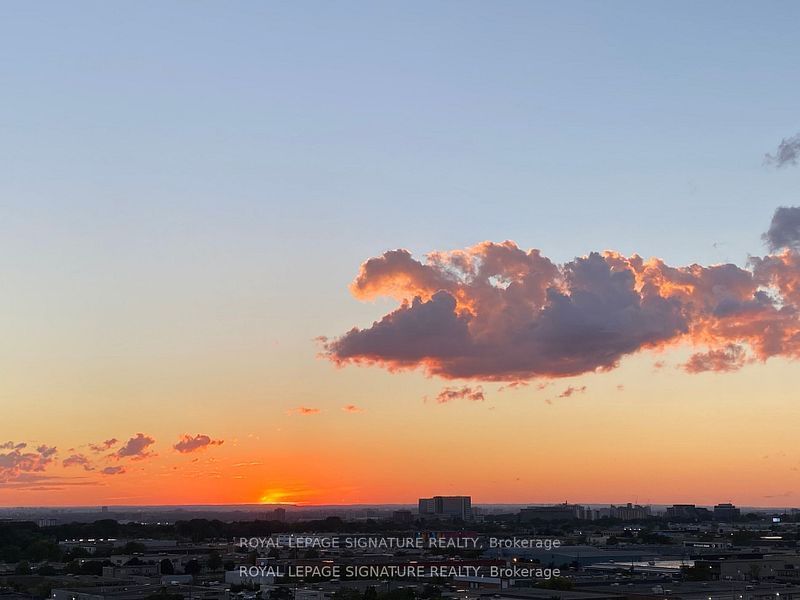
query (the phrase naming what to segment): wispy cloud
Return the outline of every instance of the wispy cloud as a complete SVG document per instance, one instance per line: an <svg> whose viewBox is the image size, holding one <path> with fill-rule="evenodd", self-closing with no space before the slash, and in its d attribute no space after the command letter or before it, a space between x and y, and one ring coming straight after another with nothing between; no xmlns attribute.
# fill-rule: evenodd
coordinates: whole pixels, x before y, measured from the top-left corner
<svg viewBox="0 0 800 600"><path fill-rule="evenodd" d="M561 392L558 396L560 398L566 398L571 396L575 394L584 393L588 387L584 386L577 387L573 386L569 386Z"/></svg>
<svg viewBox="0 0 800 600"><path fill-rule="evenodd" d="M735 371L744 366L747 357L744 348L735 344L730 344L723 348L711 350L706 352L693 354L683 366L685 371L691 373L699 373L708 371L719 372L726 372Z"/></svg>
<svg viewBox="0 0 800 600"><path fill-rule="evenodd" d="M797 165L800 154L800 133L791 137L782 139L774 154L766 154L764 160L766 164L779 168L790 165Z"/></svg>
<svg viewBox="0 0 800 600"><path fill-rule="evenodd" d="M436 402L442 404L458 400L481 401L485 401L485 395L482 386L476 386L474 387L466 386L460 387L444 387L437 395Z"/></svg>
<svg viewBox="0 0 800 600"><path fill-rule="evenodd" d="M293 408L286 411L289 416L297 415L302 416L311 416L319 414L322 410L318 408L309 407L301 406L299 407Z"/></svg>
<svg viewBox="0 0 800 600"><path fill-rule="evenodd" d="M66 458L62 462L62 466L66 468L75 466L78 467L82 467L86 471L90 471L94 470L90 460L87 456L77 453L79 454L73 454Z"/></svg>
<svg viewBox="0 0 800 600"><path fill-rule="evenodd" d="M88 444L91 451L97 453L101 453L109 450L113 447L118 444L118 440L115 438L111 438L97 444L92 443Z"/></svg>

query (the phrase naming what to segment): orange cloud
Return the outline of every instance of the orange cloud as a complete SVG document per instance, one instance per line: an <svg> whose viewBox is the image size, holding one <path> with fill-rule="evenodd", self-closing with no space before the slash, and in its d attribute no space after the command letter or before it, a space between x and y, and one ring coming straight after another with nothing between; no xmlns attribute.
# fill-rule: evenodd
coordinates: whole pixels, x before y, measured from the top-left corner
<svg viewBox="0 0 800 600"><path fill-rule="evenodd" d="M287 415L292 416L292 415L309 416L319 414L322 409L309 407L301 406L287 410Z"/></svg>
<svg viewBox="0 0 800 600"><path fill-rule="evenodd" d="M352 404L348 404L348 405L342 407L342 410L349 413L358 413L365 412L361 408L357 406Z"/></svg>
<svg viewBox="0 0 800 600"><path fill-rule="evenodd" d="M691 373L707 370L733 370L752 360L764 360L776 356L800 358L800 252L795 250L800 232L795 213L781 208L771 226L770 244L786 248L778 254L752 259L746 268L731 264L673 267L658 259L645 260L636 255L626 257L614 252L594 253L557 266L535 249L526 251L507 241L500 244L485 242L464 250L431 253L421 262L404 250L393 250L365 262L350 289L359 300L388 295L399 300L399 306L365 329L354 328L338 338L323 340L325 357L338 364L378 365L391 371L418 368L441 378L517 382L538 378L559 378L615 368L624 356L686 342L709 349L694 356L684 369Z"/></svg>

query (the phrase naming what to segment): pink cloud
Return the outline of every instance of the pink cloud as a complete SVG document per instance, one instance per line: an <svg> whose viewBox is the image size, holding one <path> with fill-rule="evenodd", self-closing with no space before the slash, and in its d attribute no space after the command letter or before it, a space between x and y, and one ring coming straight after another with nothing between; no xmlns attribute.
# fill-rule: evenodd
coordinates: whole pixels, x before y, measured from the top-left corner
<svg viewBox="0 0 800 600"><path fill-rule="evenodd" d="M357 406L352 404L350 404L343 406L342 409L344 412L353 413L359 413L364 412L364 410Z"/></svg>

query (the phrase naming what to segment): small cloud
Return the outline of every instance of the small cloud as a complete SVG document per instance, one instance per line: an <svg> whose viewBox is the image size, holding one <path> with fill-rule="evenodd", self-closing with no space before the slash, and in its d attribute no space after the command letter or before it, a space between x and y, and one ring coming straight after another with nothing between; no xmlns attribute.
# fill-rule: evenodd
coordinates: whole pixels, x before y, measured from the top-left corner
<svg viewBox="0 0 800 600"><path fill-rule="evenodd" d="M288 416L296 415L303 416L310 416L318 414L322 411L318 408L309 407L301 406L286 411Z"/></svg>
<svg viewBox="0 0 800 600"><path fill-rule="evenodd" d="M343 406L341 410L348 413L361 413L365 411L361 408L357 406L352 404L348 404L348 405Z"/></svg>
<svg viewBox="0 0 800 600"><path fill-rule="evenodd" d="M735 344L730 344L723 348L710 350L704 353L699 353L693 354L683 366L684 370L689 373L698 373L710 371L717 372L729 372L738 370L745 364L746 358L746 354L743 347Z"/></svg>
<svg viewBox="0 0 800 600"><path fill-rule="evenodd" d="M107 451L114 447L119 441L115 438L111 438L97 444L90 443L89 447L92 452L99 453Z"/></svg>
<svg viewBox="0 0 800 600"><path fill-rule="evenodd" d="M26 448L27 444L23 442L19 443L16 443L12 441L7 442L0 445L0 449L20 450Z"/></svg>
<svg viewBox="0 0 800 600"><path fill-rule="evenodd" d="M768 231L762 235L762 238L772 252L787 248L800 250L800 207L778 207L773 215Z"/></svg>
<svg viewBox="0 0 800 600"><path fill-rule="evenodd" d="M66 468L74 466L82 467L86 471L91 471L95 469L92 467L90 459L86 456L78 453L79 454L73 454L68 457L62 461L62 466Z"/></svg>
<svg viewBox="0 0 800 600"><path fill-rule="evenodd" d="M774 154L765 153L764 164L779 168L790 165L797 165L800 154L800 133L788 138L782 139Z"/></svg>
<svg viewBox="0 0 800 600"><path fill-rule="evenodd" d="M119 450L111 456L118 459L129 458L133 460L142 460L149 457L154 456L154 453L148 450L155 442L155 439L142 433L137 433L135 437L130 438Z"/></svg>
<svg viewBox="0 0 800 600"><path fill-rule="evenodd" d="M110 466L102 469L101 473L104 475L117 475L123 474L127 471L124 466Z"/></svg>
<svg viewBox="0 0 800 600"><path fill-rule="evenodd" d="M207 435L202 434L198 434L193 437L190 435L186 434L172 447L180 453L189 453L208 448L209 446L222 445L225 440L214 440Z"/></svg>
<svg viewBox="0 0 800 600"><path fill-rule="evenodd" d="M587 388L585 385L579 387L569 386L557 396L560 398L566 398L579 393L584 393Z"/></svg>
<svg viewBox="0 0 800 600"><path fill-rule="evenodd" d="M477 386L473 387L469 386L463 386L461 387L446 387L439 392L436 398L437 403L442 404L457 400L463 399L473 401L485 401L485 396L482 386Z"/></svg>
<svg viewBox="0 0 800 600"><path fill-rule="evenodd" d="M653 369L656 370L660 370L666 367L666 362L662 360L660 360L653 363Z"/></svg>
<svg viewBox="0 0 800 600"><path fill-rule="evenodd" d="M525 381L515 381L508 384L500 386L497 391L502 392L506 390L513 390L524 387L528 387L529 383Z"/></svg>
<svg viewBox="0 0 800 600"><path fill-rule="evenodd" d="M616 387L617 391L621 391L620 392L625 390L625 388L623 384L618 384Z"/></svg>

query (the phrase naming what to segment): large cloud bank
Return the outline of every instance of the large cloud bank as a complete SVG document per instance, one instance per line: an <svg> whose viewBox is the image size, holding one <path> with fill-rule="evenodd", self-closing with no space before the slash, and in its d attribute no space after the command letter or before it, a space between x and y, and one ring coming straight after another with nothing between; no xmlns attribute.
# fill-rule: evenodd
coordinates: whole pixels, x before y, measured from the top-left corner
<svg viewBox="0 0 800 600"><path fill-rule="evenodd" d="M324 354L335 363L375 364L391 370L420 368L441 378L504 381L565 377L614 368L627 355L686 342L700 347L684 367L688 373L737 370L749 362L777 356L797 358L800 351L800 208L779 208L765 237L772 254L750 260L746 268L731 264L672 267L661 260L621 255L613 252L593 253L562 265L555 264L536 249L526 250L509 241L498 243L485 242L463 250L431 253L419 261L406 250L393 250L365 261L350 289L358 299L368 300L383 296L397 298L400 306L365 329L354 328L337 338L324 340Z"/></svg>

